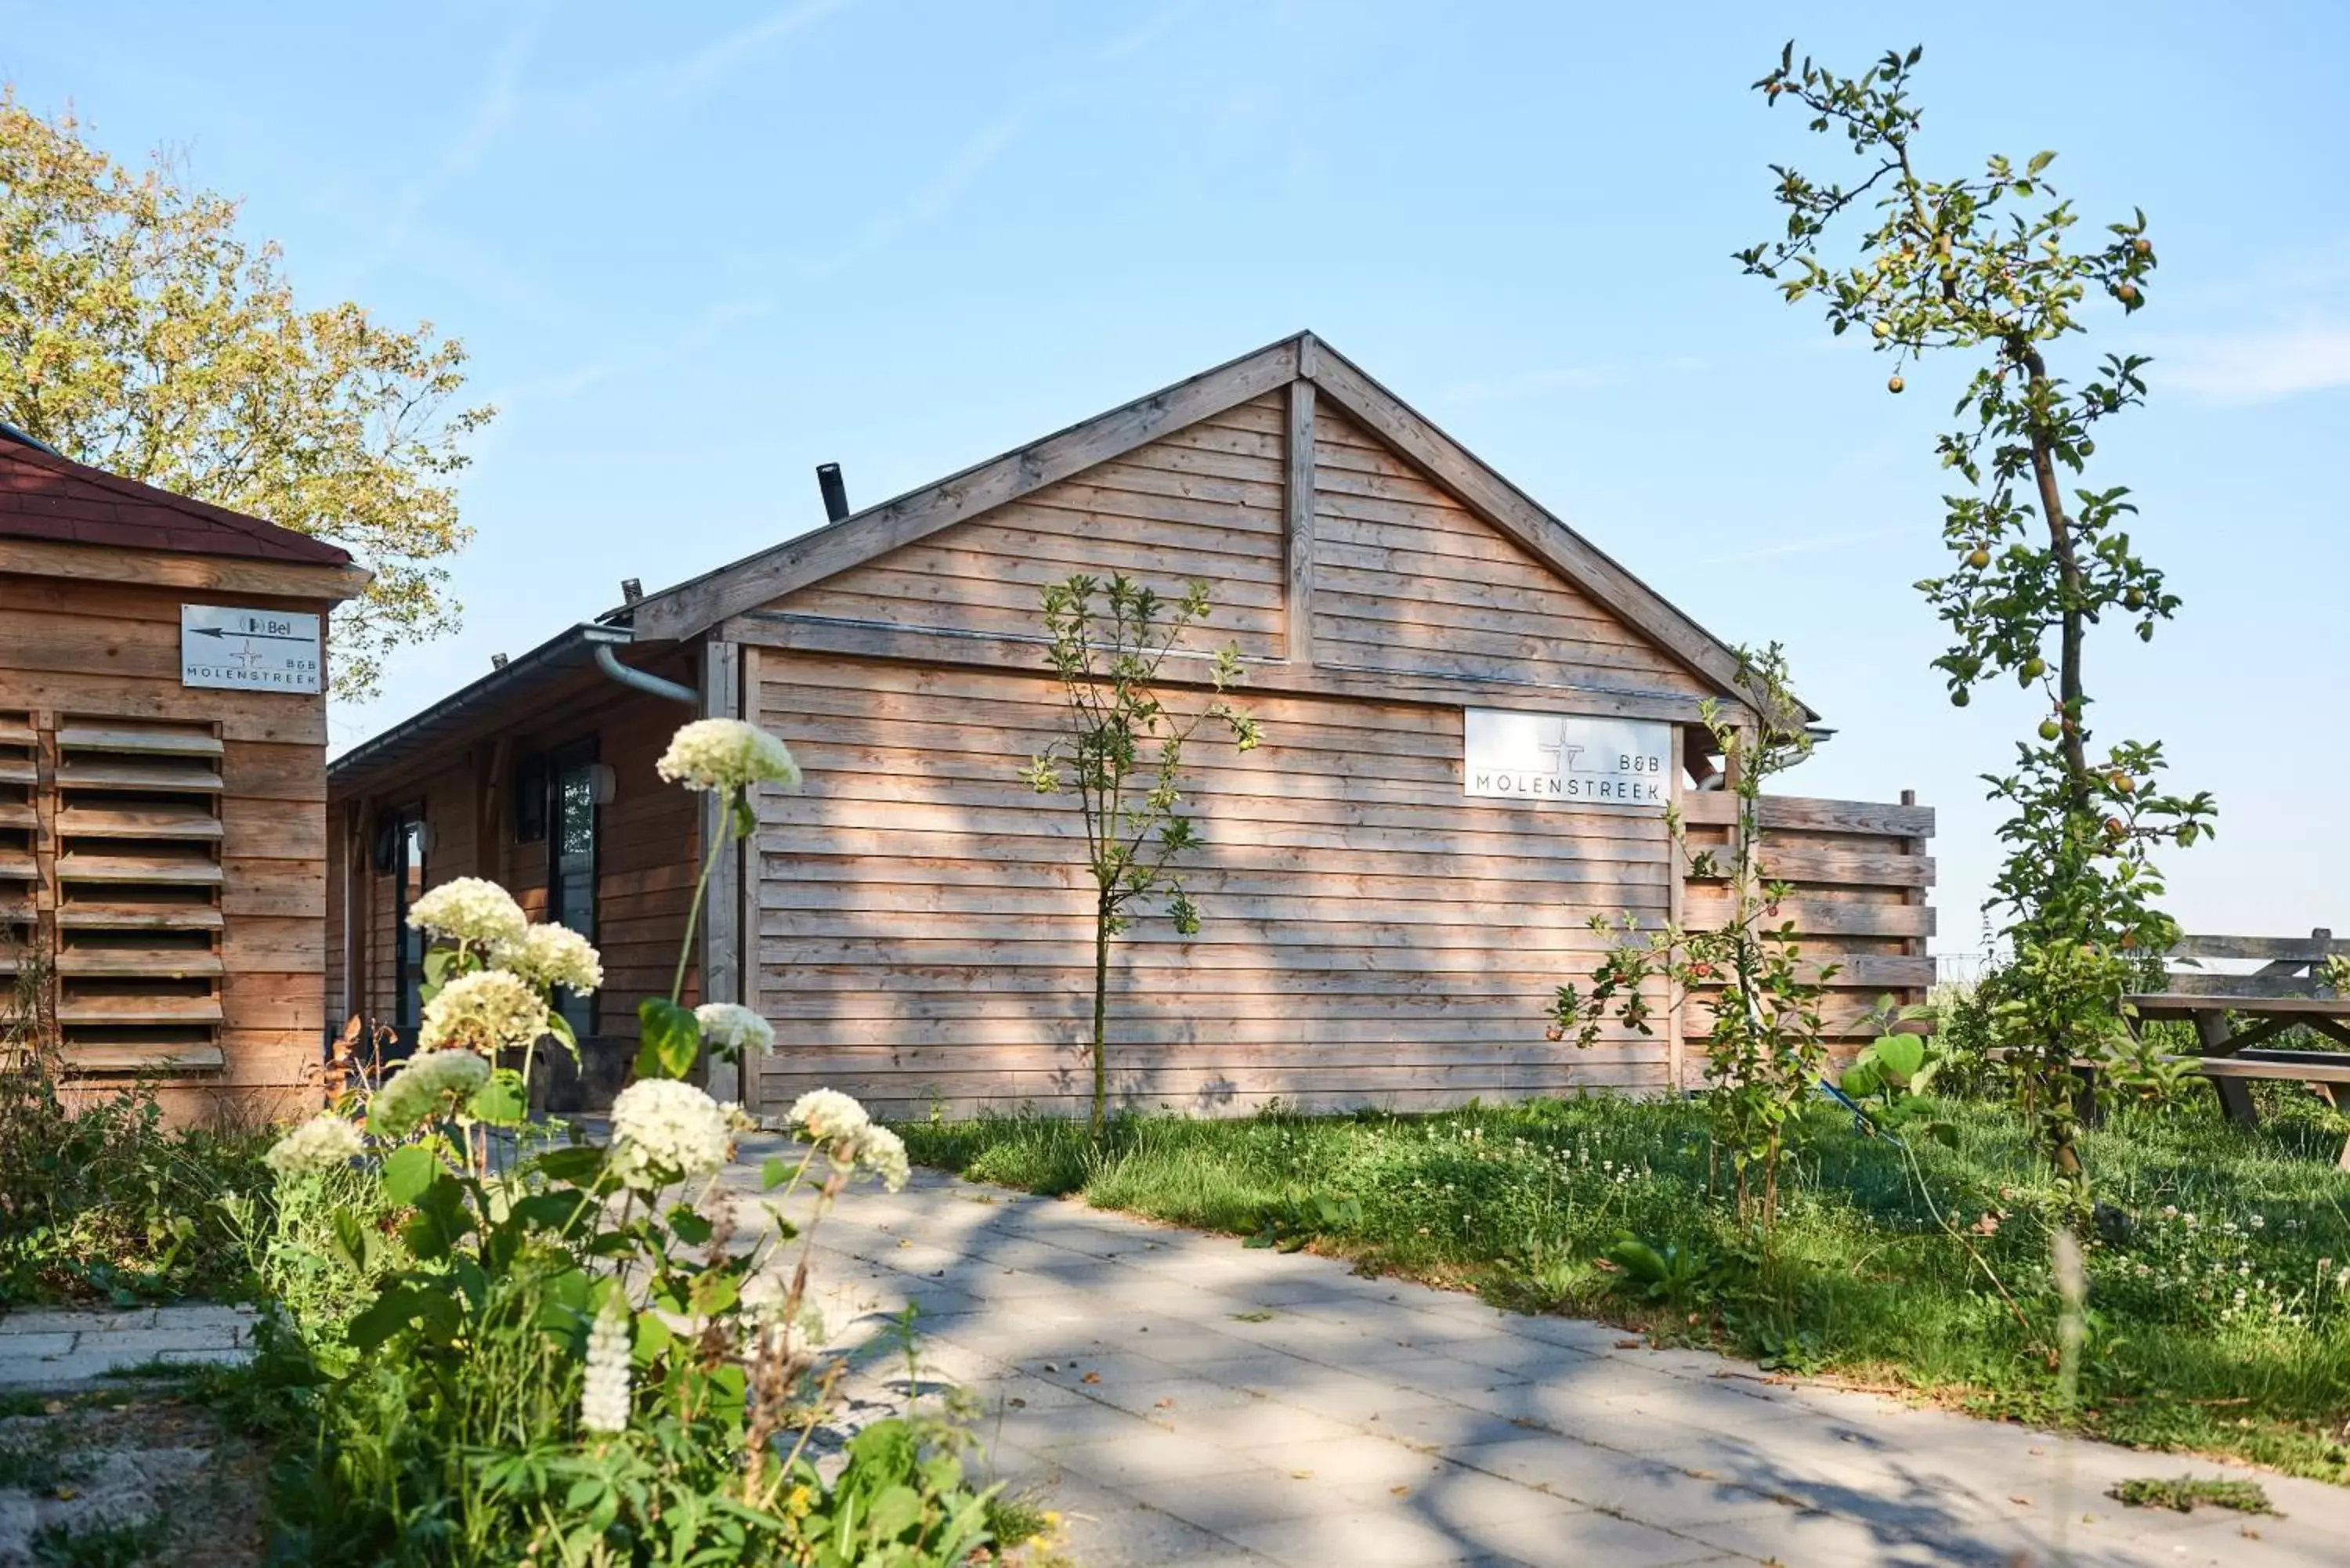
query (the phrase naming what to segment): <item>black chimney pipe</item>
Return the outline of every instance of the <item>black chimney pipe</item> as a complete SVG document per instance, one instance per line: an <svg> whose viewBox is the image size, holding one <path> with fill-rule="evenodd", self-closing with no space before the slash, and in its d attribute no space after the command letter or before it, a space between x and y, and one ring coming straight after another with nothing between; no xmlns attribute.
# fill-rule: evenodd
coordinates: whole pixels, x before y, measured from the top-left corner
<svg viewBox="0 0 2350 1568"><path fill-rule="evenodd" d="M837 523L849 515L849 508L841 470L837 463L829 462L818 465L816 474L828 522Z"/></svg>

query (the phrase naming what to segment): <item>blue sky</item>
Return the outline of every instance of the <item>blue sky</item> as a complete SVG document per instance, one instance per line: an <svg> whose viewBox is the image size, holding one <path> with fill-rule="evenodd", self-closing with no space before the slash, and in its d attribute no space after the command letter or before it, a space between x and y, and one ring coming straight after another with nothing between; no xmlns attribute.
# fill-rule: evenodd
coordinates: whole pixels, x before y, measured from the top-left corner
<svg viewBox="0 0 2350 1568"><path fill-rule="evenodd" d="M2184 618L2150 649L2102 639L2090 671L2106 731L2163 736L2181 783L2219 793L2220 837L2174 859L2172 908L2194 929L2350 929L2335 869L2349 746L2341 718L2350 511L2337 471L2350 442L2350 121L2340 83L2350 12L2334 4L2033 8L1947 8L1894 24L1885 5L1613 7L1384 0L1154 4L819 0L754 5L96 5L0 0L0 72L36 108L75 107L118 157L177 147L198 182L244 197L250 231L281 240L297 290L461 336L498 418L463 486L477 543L455 568L465 631L394 661L381 702L334 716L338 742L356 741L615 598L620 577L671 582L819 522L813 465L837 460L862 505L1302 327L1315 329L1721 635L1789 644L1802 689L1840 733L1788 787L1879 799L1908 786L1941 809L1942 949L1970 948L1996 850L1978 775L2039 715L2020 692L1951 710L1928 666L1941 639L1910 584L1939 563L1934 435L1956 375L1913 370L1908 396L1885 394L1886 365L1739 274L1728 253L1773 231L1766 161L1835 165L1844 155L1747 91L1786 38L1846 67L1920 41L1931 165L2059 148L2054 173L2095 222L2145 207L2162 263L2147 312L2098 319L2095 348L2154 353L2155 406L2102 438L2094 480L2136 489L2141 544L2186 595Z"/></svg>

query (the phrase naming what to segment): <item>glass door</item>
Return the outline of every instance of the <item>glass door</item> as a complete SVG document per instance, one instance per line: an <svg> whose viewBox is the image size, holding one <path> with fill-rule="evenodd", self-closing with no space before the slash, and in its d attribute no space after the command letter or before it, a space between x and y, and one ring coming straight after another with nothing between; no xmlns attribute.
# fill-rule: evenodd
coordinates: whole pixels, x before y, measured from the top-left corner
<svg viewBox="0 0 2350 1568"><path fill-rule="evenodd" d="M392 876L394 889L395 994L394 1023L403 1048L411 1042L420 1024L427 933L408 925L409 910L426 890L427 833L421 805L402 812L393 827Z"/></svg>
<svg viewBox="0 0 2350 1568"><path fill-rule="evenodd" d="M549 796L548 824L550 919L592 941L596 940L596 914L598 809L594 797L595 753L592 743L566 749L550 757L547 771ZM557 993L556 1005L577 1036L584 1039L594 1033L594 996L576 995L567 991Z"/></svg>

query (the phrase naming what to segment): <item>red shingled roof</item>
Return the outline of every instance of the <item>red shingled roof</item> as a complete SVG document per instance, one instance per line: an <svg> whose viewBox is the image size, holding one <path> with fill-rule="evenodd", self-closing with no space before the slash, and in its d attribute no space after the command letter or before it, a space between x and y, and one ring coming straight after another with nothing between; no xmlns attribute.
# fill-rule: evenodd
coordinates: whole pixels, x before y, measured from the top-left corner
<svg viewBox="0 0 2350 1568"><path fill-rule="evenodd" d="M341 566L352 562L348 551L273 524L116 475L0 437L0 536L68 544Z"/></svg>

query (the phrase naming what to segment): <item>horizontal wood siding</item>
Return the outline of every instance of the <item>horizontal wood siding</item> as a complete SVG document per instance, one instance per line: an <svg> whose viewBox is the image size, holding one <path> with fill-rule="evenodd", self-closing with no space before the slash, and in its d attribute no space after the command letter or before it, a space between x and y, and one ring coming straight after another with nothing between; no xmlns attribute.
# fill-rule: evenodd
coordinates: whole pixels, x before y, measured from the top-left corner
<svg viewBox="0 0 2350 1568"><path fill-rule="evenodd" d="M515 759L593 737L599 759L616 770L614 799L598 812L597 942L605 959L606 982L596 1013L597 1033L633 1037L638 1000L670 989L691 898L699 829L695 795L658 777L654 764L678 726L691 717L681 705L624 690L598 678L570 700L518 718L516 726L484 739L401 785L387 787L365 803L359 853L369 925L361 941L367 981L360 1006L369 1021L389 1023L394 1015L396 889L390 877L371 871L364 845L370 840L376 814L422 804L429 830L426 885L437 886L459 877L485 877L507 888L534 921L547 918L548 847L546 842L515 843L512 794ZM694 1000L699 977L688 971L687 1000Z"/></svg>
<svg viewBox="0 0 2350 1568"><path fill-rule="evenodd" d="M1593 685L1700 694L1705 685L1545 565L1474 515L1376 437L1324 401L1317 404L1315 425L1314 639L1316 660L1341 668L1509 680L1548 686Z"/></svg>
<svg viewBox="0 0 2350 1568"><path fill-rule="evenodd" d="M1124 572L1170 594L1195 576L1208 582L1214 612L1192 640L1203 648L1235 643L1245 657L1279 658L1284 650L1282 398L1277 394L1243 404L973 519L787 595L770 607L791 614L987 635L1035 636L1044 587L1081 572L1102 577Z"/></svg>
<svg viewBox="0 0 2350 1568"><path fill-rule="evenodd" d="M1664 1043L1627 1039L1586 1055L1542 1037L1551 989L1587 966L1601 944L1585 923L1596 909L1665 916L1671 871L1661 821L1461 796L1458 707L1253 696L1267 742L1244 757L1211 742L1190 752L1191 808L1206 840L1186 875L1205 925L1187 942L1156 914L1138 920L1115 950L1111 1064L1118 1101L1225 1113L1264 1104L1411 1106L1596 1085L1653 1088L1664 1080ZM1088 1080L1083 1052L1090 1009L1090 894L1074 801L1034 794L1016 776L1059 722L1055 688L1045 678L764 651L758 693L764 722L792 744L808 775L806 791L762 802L757 910L758 1002L778 1026L779 1052L765 1062L758 1103L774 1108L807 1087L828 1084L906 1112L941 1097L963 1107L1075 1103Z"/></svg>
<svg viewBox="0 0 2350 1568"><path fill-rule="evenodd" d="M598 945L605 960L606 981L597 1028L605 1035L635 1035L637 1003L648 994L668 995L683 938L698 867L700 796L660 779L654 766L677 728L695 717L687 708L650 696L627 694L596 718L602 759L616 769L617 794L598 820ZM699 970L689 968L684 1000L689 1005L699 1002ZM546 859L536 857L543 886Z"/></svg>

